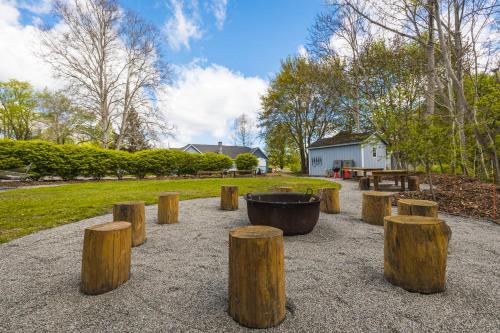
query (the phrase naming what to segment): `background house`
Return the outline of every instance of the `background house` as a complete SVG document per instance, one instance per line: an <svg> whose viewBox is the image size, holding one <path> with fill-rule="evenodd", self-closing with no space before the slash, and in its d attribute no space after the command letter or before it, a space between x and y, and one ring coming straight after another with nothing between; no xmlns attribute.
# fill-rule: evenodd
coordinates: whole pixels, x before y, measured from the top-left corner
<svg viewBox="0 0 500 333"><path fill-rule="evenodd" d="M258 160L258 164L257 168L263 173L267 173L268 163L268 158L261 149L257 147L253 148L250 147L240 146L223 145L221 141L217 145L199 144L189 144L178 149L186 152L197 153L206 153L210 152L222 154L226 155L233 159L234 159L240 154L246 153L250 153L256 156Z"/></svg>
<svg viewBox="0 0 500 333"><path fill-rule="evenodd" d="M343 161L352 161L353 166L357 167L390 168L390 161L386 149L386 143L373 133L357 133L341 132L332 137L320 139L315 142L308 147L309 157L309 174L315 176L325 176L328 170L334 169L334 161L342 160Z"/></svg>

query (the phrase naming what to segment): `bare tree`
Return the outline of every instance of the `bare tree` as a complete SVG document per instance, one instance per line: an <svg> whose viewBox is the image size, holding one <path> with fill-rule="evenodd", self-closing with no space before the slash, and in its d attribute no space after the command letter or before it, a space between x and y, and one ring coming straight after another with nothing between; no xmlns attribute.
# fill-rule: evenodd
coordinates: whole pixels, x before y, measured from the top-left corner
<svg viewBox="0 0 500 333"><path fill-rule="evenodd" d="M158 111L153 100L156 95L156 91L166 77L166 67L162 64L159 49L158 34L153 26L146 23L133 13L124 13L116 0L55 0L54 5L54 12L60 20L63 32L59 33L53 29L45 31L43 35L43 56L51 64L57 75L69 83L73 97L80 106L88 110L94 115L96 122L96 130L93 139L106 148L114 144L119 149L123 143L123 137L127 130L128 119L132 108L142 116L137 119L158 123Z"/></svg>
<svg viewBox="0 0 500 333"><path fill-rule="evenodd" d="M233 139L235 144L248 147L253 145L255 140L255 136L251 129L255 127L254 122L244 113L238 117L234 120L232 128L233 134L232 133Z"/></svg>

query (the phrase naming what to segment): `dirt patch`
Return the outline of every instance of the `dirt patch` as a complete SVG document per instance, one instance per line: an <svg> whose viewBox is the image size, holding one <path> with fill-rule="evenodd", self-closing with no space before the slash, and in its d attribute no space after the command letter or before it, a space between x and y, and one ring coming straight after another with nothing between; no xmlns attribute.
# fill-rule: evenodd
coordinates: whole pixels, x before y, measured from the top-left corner
<svg viewBox="0 0 500 333"><path fill-rule="evenodd" d="M432 175L436 200L439 204L439 210L451 214L456 215L476 217L487 218L499 220L500 210L500 196L499 187L489 183L484 183L474 178L461 176L449 175ZM414 191L410 192L399 192L397 198L407 198L432 200L432 195L430 190L423 190L419 192ZM494 217L494 193L496 189L496 217Z"/></svg>

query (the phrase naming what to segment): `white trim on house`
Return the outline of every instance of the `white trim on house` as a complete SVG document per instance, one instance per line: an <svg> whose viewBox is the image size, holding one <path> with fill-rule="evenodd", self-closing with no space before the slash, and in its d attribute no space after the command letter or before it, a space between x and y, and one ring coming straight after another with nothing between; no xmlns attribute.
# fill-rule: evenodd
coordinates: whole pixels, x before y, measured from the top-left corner
<svg viewBox="0 0 500 333"><path fill-rule="evenodd" d="M337 144L324 146L316 147L309 147L306 149L310 150L319 149L335 147L345 146L354 145L360 145L364 143L364 141L360 141L356 142L353 142L341 144Z"/></svg>
<svg viewBox="0 0 500 333"><path fill-rule="evenodd" d="M186 151L187 150L191 147L197 151L201 154L202 152L195 147L194 145L190 144L188 144L183 151Z"/></svg>
<svg viewBox="0 0 500 333"><path fill-rule="evenodd" d="M363 168L365 164L364 157L364 146L365 145L361 144L361 167Z"/></svg>

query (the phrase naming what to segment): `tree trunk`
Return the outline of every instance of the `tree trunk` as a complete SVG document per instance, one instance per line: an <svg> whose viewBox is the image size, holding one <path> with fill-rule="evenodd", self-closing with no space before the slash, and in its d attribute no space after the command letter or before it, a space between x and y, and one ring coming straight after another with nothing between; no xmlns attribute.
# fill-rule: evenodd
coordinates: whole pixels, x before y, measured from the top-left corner
<svg viewBox="0 0 500 333"><path fill-rule="evenodd" d="M362 207L362 220L370 224L379 225L384 225L384 217L392 215L392 207L391 202L394 194L389 192L382 192L374 191L372 192L365 192L361 195L363 195Z"/></svg>
<svg viewBox="0 0 500 333"><path fill-rule="evenodd" d="M422 216L433 217L437 218L438 214L438 204L433 201L424 200L408 199L400 199L397 203L398 211L398 215L405 215Z"/></svg>
<svg viewBox="0 0 500 333"><path fill-rule="evenodd" d="M239 195L238 194L238 186L234 186L224 185L226 186L221 186L221 204L220 209L223 210L237 210L238 208Z"/></svg>
<svg viewBox="0 0 500 333"><path fill-rule="evenodd" d="M335 188L323 188L319 190L321 199L320 206L320 211L329 214L335 214L340 213L340 208L339 189Z"/></svg>
<svg viewBox="0 0 500 333"><path fill-rule="evenodd" d="M179 207L179 193L175 192L164 192L159 194L158 211L158 224L173 224L178 223Z"/></svg>
<svg viewBox="0 0 500 333"><path fill-rule="evenodd" d="M146 239L145 220L145 203L142 201L138 201L136 202L126 202L118 203L114 204L113 211L113 221L123 221L131 223L132 235L132 247L138 246L144 243Z"/></svg>

